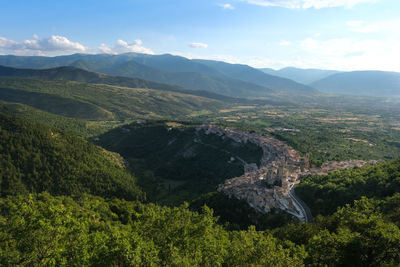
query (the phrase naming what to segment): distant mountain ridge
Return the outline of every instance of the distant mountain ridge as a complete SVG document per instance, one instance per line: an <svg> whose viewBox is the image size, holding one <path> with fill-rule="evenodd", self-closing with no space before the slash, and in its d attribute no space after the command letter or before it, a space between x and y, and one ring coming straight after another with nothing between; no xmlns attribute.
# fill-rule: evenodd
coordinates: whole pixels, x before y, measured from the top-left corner
<svg viewBox="0 0 400 267"><path fill-rule="evenodd" d="M269 68L265 68L259 69L262 71L268 74L290 79L299 83L309 85L314 82L318 80L322 79L336 73L340 72L335 70L313 69L304 69L292 67L287 67L277 70L276 70Z"/></svg>
<svg viewBox="0 0 400 267"><path fill-rule="evenodd" d="M231 64L219 61L207 60L193 60L196 62L200 62L217 70L226 75L240 79L247 82L251 82L256 84L262 86L273 88L277 91L290 91L300 93L316 93L315 89L309 86L296 82L293 80L272 75L266 73L257 69L251 67L247 65L239 64Z"/></svg>
<svg viewBox="0 0 400 267"><path fill-rule="evenodd" d="M295 82L266 74L256 69L244 65L230 64L222 62L211 67L211 62L205 61L190 60L186 58L167 54L163 55L149 55L134 53L128 53L119 55L110 55L106 54L90 55L76 54L67 56L51 57L30 57L8 56L0 56L0 65L8 66L18 68L30 68L39 69L52 68L64 66L72 66L111 75L138 78L175 85L194 90L203 90L235 97L266 97L274 93L286 92L307 94L315 92L312 88Z"/></svg>
<svg viewBox="0 0 400 267"><path fill-rule="evenodd" d="M182 87L159 83L137 78L133 78L113 76L108 75L85 70L70 66L66 66L47 69L23 69L1 66L0 64L0 77L20 78L29 79L60 80L67 80L87 83L96 84L101 84L114 85L135 88L144 88L181 93L205 97L228 102L237 102L238 99L206 91L184 89Z"/></svg>
<svg viewBox="0 0 400 267"><path fill-rule="evenodd" d="M396 72L374 71L354 71L350 72L346 72L334 74L311 84L323 92L339 94L359 95L380 96L400 96L400 73Z"/></svg>

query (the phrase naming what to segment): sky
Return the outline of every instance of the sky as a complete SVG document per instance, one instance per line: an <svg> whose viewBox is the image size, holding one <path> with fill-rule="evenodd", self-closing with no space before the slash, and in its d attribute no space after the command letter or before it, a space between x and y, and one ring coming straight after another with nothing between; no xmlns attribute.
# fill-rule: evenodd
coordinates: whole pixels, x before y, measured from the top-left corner
<svg viewBox="0 0 400 267"><path fill-rule="evenodd" d="M78 53L106 53L115 54L133 52L152 54L163 54L167 53L192 58L214 59L234 63L240 63L259 68L265 67L277 69L289 66L304 68L312 68L346 70L380 70L400 72L400 0L190 0L4 0L0 0L0 54L31 55L51 56Z"/></svg>

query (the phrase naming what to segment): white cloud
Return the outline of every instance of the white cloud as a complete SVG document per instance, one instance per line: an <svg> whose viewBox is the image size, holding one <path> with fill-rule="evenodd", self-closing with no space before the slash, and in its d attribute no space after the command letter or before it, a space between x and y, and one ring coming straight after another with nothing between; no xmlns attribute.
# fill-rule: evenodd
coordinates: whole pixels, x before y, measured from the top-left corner
<svg viewBox="0 0 400 267"><path fill-rule="evenodd" d="M368 23L364 21L349 21L346 23L350 28L351 31L362 33L368 33L383 32L400 33L400 19L392 19L388 20Z"/></svg>
<svg viewBox="0 0 400 267"><path fill-rule="evenodd" d="M81 44L77 42L73 42L66 38L62 36L54 35L48 38L41 39L36 35L34 35L34 39L31 40L27 39L20 43L0 36L0 50L12 51L18 54L43 54L47 52L85 52L86 48Z"/></svg>
<svg viewBox="0 0 400 267"><path fill-rule="evenodd" d="M228 3L224 3L226 4L219 4L220 7L225 10L232 10L236 8L232 5Z"/></svg>
<svg viewBox="0 0 400 267"><path fill-rule="evenodd" d="M351 27L359 27L366 22L358 20L354 20L352 21L347 21L346 24Z"/></svg>
<svg viewBox="0 0 400 267"><path fill-rule="evenodd" d="M279 43L280 46L287 46L291 45L291 42L286 40L281 40Z"/></svg>
<svg viewBox="0 0 400 267"><path fill-rule="evenodd" d="M118 54L132 52L147 54L154 54L154 52L150 49L143 46L143 42L140 40L135 40L131 43L130 44L122 40L117 40L117 42L112 48L108 46L105 44L101 44L98 48L102 53L113 54Z"/></svg>
<svg viewBox="0 0 400 267"><path fill-rule="evenodd" d="M110 54L114 54L113 50L105 44L103 43L98 47L101 53Z"/></svg>
<svg viewBox="0 0 400 267"><path fill-rule="evenodd" d="M377 0L242 0L250 4L262 6L274 6L293 9L303 9L312 8L319 9L323 8L340 7L345 7L350 8L360 3L371 3L379 1Z"/></svg>
<svg viewBox="0 0 400 267"><path fill-rule="evenodd" d="M18 44L15 41L7 39L8 38L0 37L0 50L13 50L13 48L16 48Z"/></svg>
<svg viewBox="0 0 400 267"><path fill-rule="evenodd" d="M189 46L189 47L196 48L207 48L208 46L208 44L197 42L192 42L194 43L190 43Z"/></svg>
<svg viewBox="0 0 400 267"><path fill-rule="evenodd" d="M377 70L400 71L400 60L396 60L400 58L400 52L397 47L400 47L400 39L385 39L377 40L373 39L359 40L348 38L338 38L326 40L319 40L312 38L307 38L301 42L301 46L305 53L304 57L308 58L302 62L309 65L311 61L313 65L307 67L319 67L346 70L363 70L370 69Z"/></svg>

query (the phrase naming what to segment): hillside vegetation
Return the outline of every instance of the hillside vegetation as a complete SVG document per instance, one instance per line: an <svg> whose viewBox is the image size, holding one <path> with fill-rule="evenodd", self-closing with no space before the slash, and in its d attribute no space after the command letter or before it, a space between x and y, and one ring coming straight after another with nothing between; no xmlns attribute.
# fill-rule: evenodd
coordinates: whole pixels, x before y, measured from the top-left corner
<svg viewBox="0 0 400 267"><path fill-rule="evenodd" d="M296 193L308 204L313 214L321 214L325 215L333 213L337 208L351 203L355 200L361 199L362 197L379 198L384 198L392 195L397 192L400 192L400 160L381 163L375 166L333 172L327 175L306 177L296 189Z"/></svg>
<svg viewBox="0 0 400 267"><path fill-rule="evenodd" d="M178 117L205 110L214 110L224 105L222 102L212 99L179 93L149 89L131 88L107 85L90 84L72 81L55 80L57 81L29 79L9 78L0 78L0 100L25 104L52 113L68 117L95 120L107 120L142 119L167 117Z"/></svg>
<svg viewBox="0 0 400 267"><path fill-rule="evenodd" d="M30 192L38 193L46 191L56 195L78 195L84 193L89 193L107 197L117 197L132 200L143 197L141 190L137 187L135 179L125 169L122 158L117 154L107 151L73 135L60 132L42 125L33 123L0 113L0 196L23 194Z"/></svg>
<svg viewBox="0 0 400 267"><path fill-rule="evenodd" d="M243 100L233 98L217 94L207 91L191 90L182 88L177 86L159 83L141 79L107 75L69 66L46 69L22 69L0 66L0 77L46 80L65 80L96 84L103 84L114 85L123 87L138 88L143 88L173 92L201 96L213 99L220 100L227 102L239 102Z"/></svg>
<svg viewBox="0 0 400 267"><path fill-rule="evenodd" d="M90 266L104 265L109 266L240 266L248 265L263 266L397 266L400 262L398 216L393 210L400 211L400 194L379 202L365 198L355 203L354 207L347 206L328 217L318 217L315 223L305 224L293 224L270 231L257 231L252 227L245 231L228 231L218 224L209 209L205 208L201 214L188 211L187 207L170 208L115 199L106 201L101 198L87 195L75 200L65 196L54 197L45 193L37 195L22 195L0 199L0 262L1 266L30 265L65 266L72 264Z"/></svg>
<svg viewBox="0 0 400 267"><path fill-rule="evenodd" d="M186 207L172 208L162 207L150 204L145 205L140 203L123 201L116 199L108 201L98 197L85 196L75 201L68 197L53 197L47 194L10 197L0 201L0 266L29 265L66 266L72 264L82 266L236 266L247 264L275 266L301 266L306 254L303 248L289 243L280 242L270 234L256 231L253 228L247 231L229 232L215 222L216 218L212 216L212 211L206 208L202 214L190 212Z"/></svg>
<svg viewBox="0 0 400 267"><path fill-rule="evenodd" d="M262 148L250 143L238 143L228 138L224 139L214 134L207 135L202 131L196 131L195 125L172 122L149 122L145 124L133 124L114 129L99 137L98 144L109 150L120 153L130 164L133 171L146 192L150 200L168 204L179 204L185 201L191 201L202 194L215 191L217 186L227 179L242 175L244 170L243 163L238 158L247 162L259 164L262 156Z"/></svg>
<svg viewBox="0 0 400 267"><path fill-rule="evenodd" d="M83 119L79 119L66 117L61 115L58 115L37 109L27 105L18 103L0 101L0 112L7 114L16 116L21 117L34 122L48 125L52 128L55 128L65 132L69 132L81 137L87 138L99 135L115 127L117 127L125 123L124 121L91 121Z"/></svg>

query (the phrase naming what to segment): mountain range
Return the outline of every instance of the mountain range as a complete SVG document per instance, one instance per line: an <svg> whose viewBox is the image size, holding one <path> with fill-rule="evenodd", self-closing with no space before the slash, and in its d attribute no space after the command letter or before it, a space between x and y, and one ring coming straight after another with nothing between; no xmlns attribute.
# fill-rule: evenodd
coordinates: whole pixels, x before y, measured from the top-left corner
<svg viewBox="0 0 400 267"><path fill-rule="evenodd" d="M299 83L305 84L308 85L314 82L322 79L331 75L340 72L335 70L313 69L304 69L292 67L287 67L277 70L276 70L269 68L265 68L259 69L262 71L268 74L288 79L290 79Z"/></svg>
<svg viewBox="0 0 400 267"><path fill-rule="evenodd" d="M350 71L346 72L342 71L317 69L303 69L291 67L287 67L279 70L276 70L267 68L259 69L266 73L282 77L306 84L316 89L320 92L327 93L351 95L364 96L380 96L387 97L400 95L400 73L396 72L378 71Z"/></svg>
<svg viewBox="0 0 400 267"><path fill-rule="evenodd" d="M337 73L320 80L311 83L312 86L323 92L339 94L361 95L378 96L382 96L386 97L393 96L400 96L400 73L396 72L372 71L354 71L352 72L347 72Z"/></svg>
<svg viewBox="0 0 400 267"><path fill-rule="evenodd" d="M242 64L232 64L216 60L190 59L169 54L159 55L151 55L135 53L127 53L118 55L100 54L77 54L53 57L23 56L0 56L0 76L6 77L17 77L54 80L70 80L88 83L116 85L134 88L147 88L195 95L228 102L238 102L237 98L262 98L270 100L299 100L324 93L378 96L400 96L400 73L379 71L359 71L343 72L334 70L312 69L303 69L291 67L275 70L266 68L258 69Z"/></svg>
<svg viewBox="0 0 400 267"><path fill-rule="evenodd" d="M65 66L70 66L111 75L135 78L139 78L172 85L177 85L188 89L197 90L203 90L235 97L266 97L274 93L289 92L303 93L307 94L316 92L313 88L293 81L264 73L262 71L243 65L220 62L192 60L182 57L167 54L163 55L150 55L134 53L126 53L128 54L114 55L103 54L93 55L75 54L67 56L49 57L30 57L8 56L0 56L0 65L18 68L44 69Z"/></svg>

